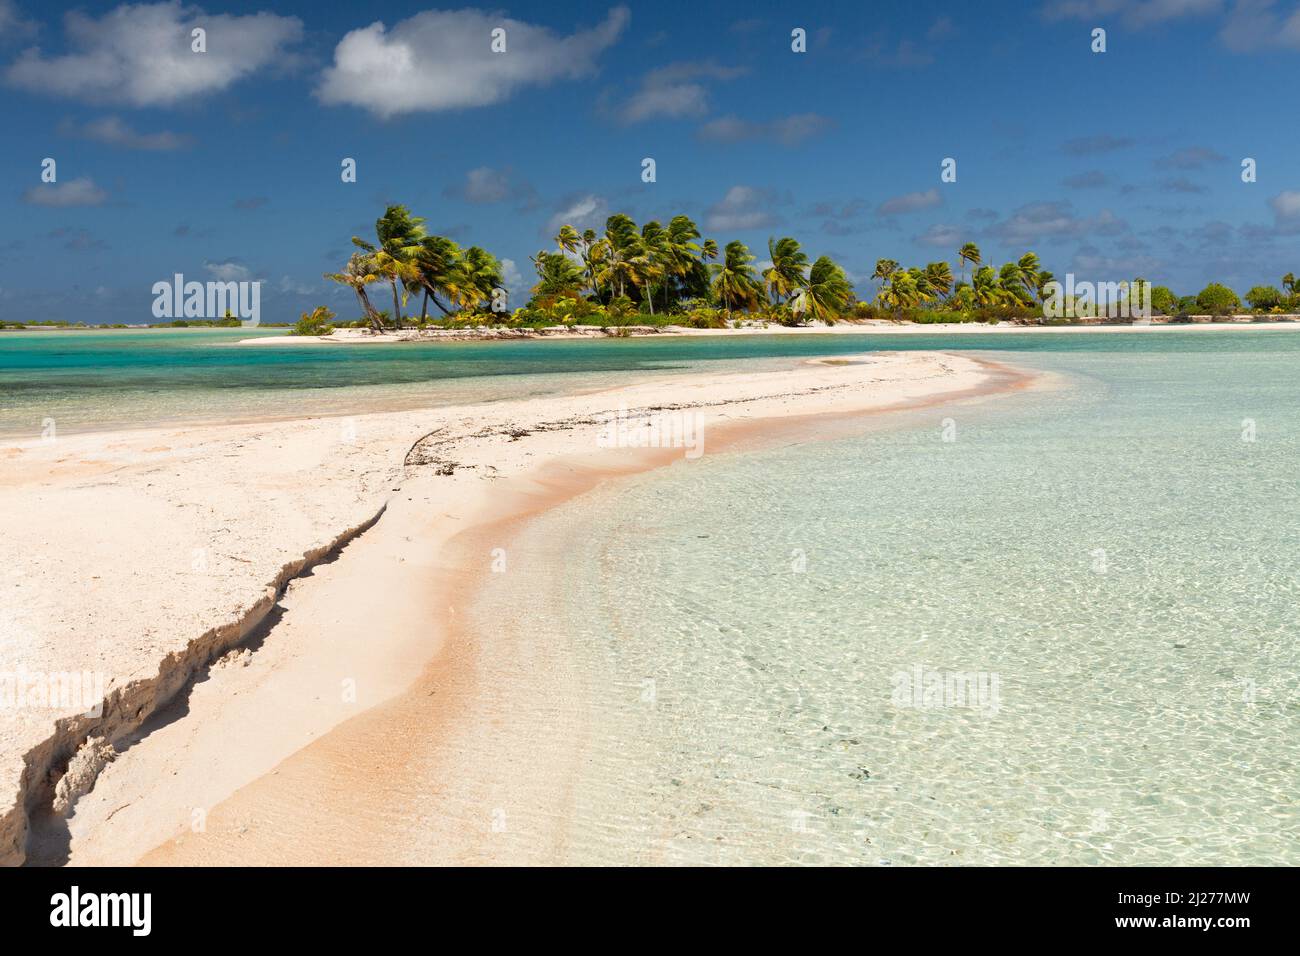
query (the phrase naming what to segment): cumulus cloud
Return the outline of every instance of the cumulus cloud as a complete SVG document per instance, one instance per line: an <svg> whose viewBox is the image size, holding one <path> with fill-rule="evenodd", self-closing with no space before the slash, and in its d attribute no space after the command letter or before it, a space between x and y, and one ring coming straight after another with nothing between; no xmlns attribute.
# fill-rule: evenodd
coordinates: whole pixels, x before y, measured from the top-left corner
<svg viewBox="0 0 1300 956"><path fill-rule="evenodd" d="M13 0L0 0L0 46L8 42L24 40L38 33L38 26L35 22L24 17Z"/></svg>
<svg viewBox="0 0 1300 956"><path fill-rule="evenodd" d="M1233 8L1219 35L1220 39L1229 50L1240 53L1246 53L1269 48L1300 48L1300 9L1295 9L1287 13L1278 13L1274 0L1241 0Z"/></svg>
<svg viewBox="0 0 1300 956"><path fill-rule="evenodd" d="M778 219L772 209L773 201L770 192L743 185L737 185L730 188L723 199L709 207L704 227L713 230L745 230L767 227L777 223Z"/></svg>
<svg viewBox="0 0 1300 956"><path fill-rule="evenodd" d="M586 194L562 201L555 214L549 219L544 231L547 236L554 236L561 225L570 224L580 232L587 228L602 229L610 213L608 204L604 197L595 194Z"/></svg>
<svg viewBox="0 0 1300 956"><path fill-rule="evenodd" d="M501 275L504 288L513 293L523 290L524 280L514 260L504 257L501 261Z"/></svg>
<svg viewBox="0 0 1300 956"><path fill-rule="evenodd" d="M33 205L57 207L94 206L103 204L108 198L107 193L101 189L87 176L59 183L45 183L30 187L24 193L24 201Z"/></svg>
<svg viewBox="0 0 1300 956"><path fill-rule="evenodd" d="M1273 211L1276 219L1280 223L1291 223L1300 222L1300 191L1283 191L1269 200L1269 204Z"/></svg>
<svg viewBox="0 0 1300 956"><path fill-rule="evenodd" d="M546 28L482 10L424 11L388 29L381 21L346 34L335 49L333 65L325 70L316 95L326 104L360 106L384 118L408 113L483 106L503 101L522 87L581 77L595 71L597 57L617 40L631 18L626 6L613 8L601 24L561 37ZM507 53L501 54L490 51L491 31L498 28L506 30Z"/></svg>
<svg viewBox="0 0 1300 956"><path fill-rule="evenodd" d="M708 122L701 127L698 134L701 139L712 142L729 143L748 141L770 141L786 146L794 146L831 128L835 124L829 118L813 113L803 113L761 122L745 121L733 116L722 117Z"/></svg>
<svg viewBox="0 0 1300 956"><path fill-rule="evenodd" d="M302 37L302 21L265 12L241 16L205 14L199 7L185 7L177 0L168 3L120 6L98 18L76 11L64 15L64 29L70 53L46 56L39 48L26 49L4 74L9 85L38 92L99 102L114 102L137 106L167 106L205 94L220 91L278 59L286 46ZM200 26L207 31L207 52L199 55L191 50L191 30Z"/></svg>
<svg viewBox="0 0 1300 956"><path fill-rule="evenodd" d="M110 116L80 124L67 120L60 124L60 131L63 135L90 140L125 149L152 151L173 151L189 145L191 141L189 137L167 131L152 133L139 133L116 116Z"/></svg>
<svg viewBox="0 0 1300 956"><path fill-rule="evenodd" d="M1160 158L1156 162L1156 166L1161 168L1184 169L1198 169L1206 165L1224 161L1226 157L1211 149L1203 147L1187 147Z"/></svg>
<svg viewBox="0 0 1300 956"><path fill-rule="evenodd" d="M913 192L893 197L880 204L877 210L878 215L889 216L908 213L938 206L943 202L937 187L923 192Z"/></svg>
<svg viewBox="0 0 1300 956"><path fill-rule="evenodd" d="M490 204L510 200L522 201L531 205L535 197L535 189L527 183L516 179L510 168L495 169L485 166L469 170L463 181L447 185L443 191L444 198L458 199L462 201L477 204Z"/></svg>
<svg viewBox="0 0 1300 956"><path fill-rule="evenodd" d="M233 259L223 261L219 262L204 261L204 268L216 281L240 281L247 280L252 276L249 268Z"/></svg>
<svg viewBox="0 0 1300 956"><path fill-rule="evenodd" d="M1079 217L1068 202L1052 201L1036 201L1021 206L1005 219L989 228L989 234L1010 242L1035 242L1043 239L1077 237L1093 234L1112 236L1127 231L1128 225L1108 210L1103 210L1094 217Z"/></svg>
<svg viewBox="0 0 1300 956"><path fill-rule="evenodd" d="M948 224L933 224L923 234L916 236L914 241L928 246L947 248L954 248L958 246L968 238L968 232L964 231L959 226Z"/></svg>
<svg viewBox="0 0 1300 956"><path fill-rule="evenodd" d="M633 123L657 117L678 118L704 115L709 109L709 91L705 81L728 81L746 73L743 68L722 66L707 62L678 62L650 71L642 80L639 88L618 110L619 119L625 123Z"/></svg>
<svg viewBox="0 0 1300 956"><path fill-rule="evenodd" d="M287 275L284 275L279 282L277 288L279 292L292 295L309 295L318 290Z"/></svg>

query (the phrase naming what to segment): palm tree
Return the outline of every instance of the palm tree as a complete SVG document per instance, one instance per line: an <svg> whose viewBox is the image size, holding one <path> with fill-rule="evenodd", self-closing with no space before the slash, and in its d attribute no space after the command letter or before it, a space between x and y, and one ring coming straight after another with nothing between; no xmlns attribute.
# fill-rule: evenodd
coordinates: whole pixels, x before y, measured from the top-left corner
<svg viewBox="0 0 1300 956"><path fill-rule="evenodd" d="M338 273L326 273L326 278L352 288L358 299L363 311L363 316L376 331L383 331L382 321L369 299L365 287L369 284L380 280L380 276L375 270L372 256L359 252L352 254L343 270Z"/></svg>
<svg viewBox="0 0 1300 956"><path fill-rule="evenodd" d="M714 273L713 290L717 298L723 302L730 320L733 304L742 304L748 309L756 304L761 287L751 265L755 257L749 254L748 248L738 240L734 240L726 245L723 261L712 266Z"/></svg>
<svg viewBox="0 0 1300 956"><path fill-rule="evenodd" d="M369 253L376 253L376 264L392 286L394 305L394 316L397 327L401 329L402 317L397 284L410 280L414 269L408 268L410 262L417 253L425 233L423 226L424 218L412 216L404 205L394 204L387 207L385 213L376 222L377 247L357 237L352 238L353 244Z"/></svg>
<svg viewBox="0 0 1300 956"><path fill-rule="evenodd" d="M1040 265L1038 256L1032 252L1026 252L1018 261L1017 265L1019 269L1022 284L1027 293L1031 302L1040 287L1039 277Z"/></svg>
<svg viewBox="0 0 1300 956"><path fill-rule="evenodd" d="M853 289L843 269L828 256L821 256L813 264L809 273L806 286L795 298L791 306L796 315L806 312L819 319L831 319L843 312L853 294Z"/></svg>
<svg viewBox="0 0 1300 956"><path fill-rule="evenodd" d="M1037 283L1036 290L1040 304L1046 300L1046 287L1055 280L1054 274L1046 270L1039 270L1036 277Z"/></svg>
<svg viewBox="0 0 1300 956"><path fill-rule="evenodd" d="M700 239L700 233L695 223L686 215L677 215L670 221L667 233L667 241L669 252L669 270L681 285L685 286L689 277L703 269L699 259L700 247L695 240ZM701 276L697 276L696 286L707 284L707 271ZM666 284L665 309L669 305Z"/></svg>
<svg viewBox="0 0 1300 956"><path fill-rule="evenodd" d="M630 261L636 254L640 238L632 220L624 214L615 214L607 219L606 228L601 255L601 268L596 278L610 289L611 298L615 295L614 290L617 286L617 296L623 296L628 283L633 281L633 268Z"/></svg>
<svg viewBox="0 0 1300 956"><path fill-rule="evenodd" d="M453 298L451 291L456 281L456 270L462 253L455 242L442 236L430 235L422 239L414 257L414 261L418 274L417 285L424 290L424 299L421 312L421 323L427 320L427 305L431 296L435 305L448 317L451 313L438 298L439 292L447 297L450 302Z"/></svg>
<svg viewBox="0 0 1300 956"><path fill-rule="evenodd" d="M1028 298L1024 275L1019 264L1015 263L1005 263L998 274L998 286L1006 295L1006 300L1021 303L1026 302Z"/></svg>
<svg viewBox="0 0 1300 956"><path fill-rule="evenodd" d="M779 305L805 286L807 281L808 257L801 249L799 243L793 237L784 237L779 240L768 239L769 256L772 265L762 273L764 283L775 304Z"/></svg>
<svg viewBox="0 0 1300 956"><path fill-rule="evenodd" d="M1283 287L1293 294L1297 292L1297 278L1291 273L1289 272L1281 278L1281 282Z"/></svg>
<svg viewBox="0 0 1300 956"><path fill-rule="evenodd" d="M565 224L560 229L556 237L556 242L561 251L572 254L576 254L582 242L582 238L573 226Z"/></svg>
<svg viewBox="0 0 1300 956"><path fill-rule="evenodd" d="M582 270L572 259L562 253L542 250L532 260L540 281L531 290L534 295L543 296L575 295L581 288L584 277Z"/></svg>
<svg viewBox="0 0 1300 956"><path fill-rule="evenodd" d="M882 307L898 313L917 305L924 296L924 291L918 287L915 270L899 270L896 266L887 272L887 280L877 294L877 302ZM887 263L891 260L881 260Z"/></svg>
<svg viewBox="0 0 1300 956"><path fill-rule="evenodd" d="M491 300L495 290L502 285L501 267L499 261L490 253L478 246L470 246L464 251L457 265L457 300L463 308L473 308L485 301Z"/></svg>
<svg viewBox="0 0 1300 956"><path fill-rule="evenodd" d="M668 234L657 220L652 220L643 225L640 238L632 257L634 278L634 284L645 289L643 296L649 307L650 315L654 315L653 285L656 281L664 277L671 263L672 252Z"/></svg>
<svg viewBox="0 0 1300 956"><path fill-rule="evenodd" d="M878 259L872 277L872 278L881 280L883 289L884 284L889 283L891 277L899 268L899 263L891 259Z"/></svg>
<svg viewBox="0 0 1300 956"><path fill-rule="evenodd" d="M997 272L990 266L983 266L976 269L972 275L972 293L975 303L980 306L994 306L1003 302L1007 293L1000 286Z"/></svg>
<svg viewBox="0 0 1300 956"><path fill-rule="evenodd" d="M931 263L926 266L924 273L927 287L933 295L947 297L953 287L953 278L949 264L945 261Z"/></svg>
<svg viewBox="0 0 1300 956"><path fill-rule="evenodd" d="M977 245L972 242L966 242L959 250L959 258L963 265L963 279L965 276L965 268L967 264L973 267L979 267L981 260L981 254Z"/></svg>

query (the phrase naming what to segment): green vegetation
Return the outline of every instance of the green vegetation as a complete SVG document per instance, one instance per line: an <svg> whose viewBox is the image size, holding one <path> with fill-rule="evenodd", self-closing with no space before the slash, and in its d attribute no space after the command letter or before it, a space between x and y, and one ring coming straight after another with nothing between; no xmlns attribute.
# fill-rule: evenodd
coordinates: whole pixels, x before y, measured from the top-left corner
<svg viewBox="0 0 1300 956"><path fill-rule="evenodd" d="M360 251L353 254L340 272L326 274L326 278L352 288L361 306L364 323L379 332L389 327L403 328L407 318L402 312L410 294L422 294L423 302L417 325L423 326L428 320L428 305L430 301L446 316L453 314L443 300L465 312L475 313L492 300L494 292L502 284L500 263L487 251L475 245L463 250L451 239L426 233L423 218L414 216L403 205L390 205L376 222L376 243L354 236L352 242ZM368 292L369 285L384 282L389 285L393 302L392 313L382 312L373 305Z"/></svg>
<svg viewBox="0 0 1300 956"><path fill-rule="evenodd" d="M288 334L298 336L318 336L330 334L333 330L332 321L336 315L326 307L321 306L308 313L304 312L298 321L290 330Z"/></svg>
<svg viewBox="0 0 1300 956"><path fill-rule="evenodd" d="M1235 293L1227 287L1217 283L1209 283L1196 297L1196 302L1199 309L1210 315L1227 314L1240 308L1240 301Z"/></svg>

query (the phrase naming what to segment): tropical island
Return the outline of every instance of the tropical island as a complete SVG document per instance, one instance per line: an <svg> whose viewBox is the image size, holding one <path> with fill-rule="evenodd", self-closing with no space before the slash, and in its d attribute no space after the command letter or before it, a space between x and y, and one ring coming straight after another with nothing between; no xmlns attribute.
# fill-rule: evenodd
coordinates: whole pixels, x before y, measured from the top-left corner
<svg viewBox="0 0 1300 956"><path fill-rule="evenodd" d="M339 270L323 277L353 290L361 315L342 320L326 305L301 314L297 322L261 322L261 328L288 328L288 335L318 339L351 329L336 340L375 341L392 332L403 340L437 337L527 337L564 332L625 335L684 330L824 329L837 324L894 326L968 323L1025 327L1095 325L1117 321L1090 296L1064 296L1064 315L1055 318L1047 307L1056 277L1032 250L998 267L986 262L978 245L967 241L956 250L958 277L947 260L907 267L890 258L878 258L870 278L880 284L872 301L860 300L845 269L827 254L812 259L796 237L769 238L765 268L744 242L735 239L721 247L685 215L638 225L625 213L610 215L602 233L565 224L556 232L554 249L542 249L530 257L537 278L524 305L511 309L501 261L486 249L427 232L425 219L394 203L376 220L374 240L352 237L356 250ZM1229 322L1292 322L1300 318L1300 279L1288 272L1277 285L1255 285L1242 297L1222 283L1211 282L1194 295L1184 295L1140 277L1118 284L1123 300L1130 290L1147 289L1145 307L1156 323ZM181 319L135 326L56 321L0 322L0 330L43 329L240 328L240 320L228 313L221 319Z"/></svg>
<svg viewBox="0 0 1300 956"><path fill-rule="evenodd" d="M722 330L750 327L832 325L838 322L1074 324L1105 320L1091 300L1071 297L1067 304L1072 319L1044 319L1044 305L1055 277L1031 250L999 267L984 263L980 247L969 241L956 250L962 276L956 279L947 261L906 268L894 259L880 258L871 277L881 283L873 302L860 301L843 267L826 254L813 259L792 236L768 239L766 268L759 269L748 246L736 239L721 247L685 215L676 215L665 225L655 219L638 226L626 213L609 216L603 233L563 224L555 237L555 249L541 249L532 258L537 280L525 305L509 310L499 259L478 245L462 249L454 240L426 232L423 220L401 205L390 205L376 222L374 242L353 236L356 251L340 271L325 276L354 290L362 317L340 324L378 334L410 328L532 330L584 327L646 331L671 327ZM1139 277L1124 285L1127 289L1148 286L1151 313L1188 322L1195 316L1221 319L1237 315L1243 306L1235 291L1213 282L1196 294L1183 296ZM1257 285L1245 295L1254 316L1282 319L1300 312L1300 280L1288 273L1279 287ZM319 337L333 332L335 314L321 306L303 315L290 334ZM393 308L377 308L371 290L386 286ZM403 311L418 296L419 315Z"/></svg>

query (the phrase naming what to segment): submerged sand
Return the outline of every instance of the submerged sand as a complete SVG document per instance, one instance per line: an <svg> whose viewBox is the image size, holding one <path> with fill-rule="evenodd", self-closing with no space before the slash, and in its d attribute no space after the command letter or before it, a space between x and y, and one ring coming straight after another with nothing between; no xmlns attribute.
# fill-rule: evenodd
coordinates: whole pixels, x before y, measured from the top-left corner
<svg viewBox="0 0 1300 956"><path fill-rule="evenodd" d="M509 540L511 524L611 476L686 459L684 448L603 448L604 415L641 410L671 410L703 416L703 453L795 426L803 415L856 417L893 408L963 400L1024 383L1022 377L966 356L902 352L799 363L779 372L705 372L589 394L508 403L287 422L95 434L0 448L8 601L0 635L3 670L100 672L109 703L102 717L79 716L76 709L0 709L0 860L86 863L519 861L551 859L545 838L516 851L481 843L482 817L455 810L474 804L464 788L486 787L496 774L531 773L532 798L562 820L567 780L581 754L581 708L553 706L582 696L559 656L538 659L504 711L484 707L473 637L459 632L456 612ZM55 785L86 738L105 737L117 751L67 818L51 811ZM504 720L542 722L526 751L487 758L465 744L468 727Z"/></svg>

